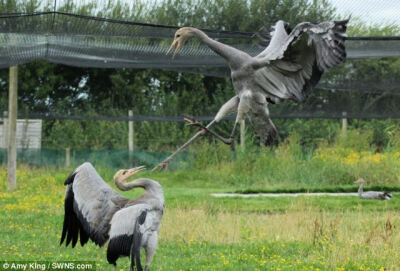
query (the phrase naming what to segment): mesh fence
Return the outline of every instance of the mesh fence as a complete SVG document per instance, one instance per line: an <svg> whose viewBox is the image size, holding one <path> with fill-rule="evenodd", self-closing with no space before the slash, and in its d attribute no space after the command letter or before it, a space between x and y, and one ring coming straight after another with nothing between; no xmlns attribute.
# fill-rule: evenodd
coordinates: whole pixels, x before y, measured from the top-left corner
<svg viewBox="0 0 400 271"><path fill-rule="evenodd" d="M89 161L95 165L117 169L126 168L130 168L134 166L144 165L150 168L154 167L169 155L171 153L163 152L155 152L143 150L135 150L131 152L127 150L100 150L74 149L70 150L70 161L68 166L66 159L66 149L55 149L43 148L41 149L18 149L17 155L19 163L32 166L65 167L75 167L87 161ZM189 154L184 152L177 156L168 166L169 169L183 168L188 165L189 161L188 160ZM7 150L0 147L0 164L7 165Z"/></svg>
<svg viewBox="0 0 400 271"><path fill-rule="evenodd" d="M0 68L40 60L82 67L121 68L156 68L224 77L229 76L230 72L224 59L217 55L206 46L194 40L185 45L174 59L166 53L177 27L171 26L139 23L79 15L60 12L43 12L31 14L0 14ZM349 37L346 42L349 61L338 68L341 77L325 74L317 88L303 104L299 105L288 102L270 107L272 118L341 118L344 112L351 118L400 118L400 113L397 105L400 101L400 80L398 73L390 74L384 78L379 77L373 68L366 70L364 74L354 76L355 63L365 59L395 57L400 57L400 36L395 37ZM245 51L252 55L256 55L263 49L254 33L210 30L203 30L211 37ZM128 121L128 117L123 114L110 117L107 113L88 117L84 112L72 113L65 115L49 112L37 114L33 112L28 114L20 114L20 118L95 120ZM180 111L173 116L147 116L135 115L131 120L138 121L184 121ZM200 116L196 117L200 120L211 120L215 112L205 112Z"/></svg>
<svg viewBox="0 0 400 271"><path fill-rule="evenodd" d="M320 84L318 88L313 90L304 102L300 103L295 103L291 101L286 101L280 104L273 104L269 105L270 115L272 119L287 119L302 118L310 119L314 118L335 119L339 119L343 117L361 119L384 119L389 118L396 119L400 119L400 112L399 108L400 98L400 86L396 83L381 86L371 83L368 87L368 82L366 82L364 87L362 83L352 87L353 83L338 85L333 86L326 82ZM213 120L217 111L213 112L208 111L200 115L194 115L189 112L184 113L178 112L174 115L166 115L160 116L136 114L130 118L125 112L115 113L112 115L106 112L99 112L89 115L84 112L71 112L64 114L48 112L44 113L24 113L20 112L17 118L24 119L65 120L94 120L117 121L152 122L184 122L184 116L192 117L199 121L205 122ZM235 114L226 117L225 120L235 120Z"/></svg>
<svg viewBox="0 0 400 271"><path fill-rule="evenodd" d="M193 41L183 47L178 55L173 59L165 54L177 27L161 25L147 24L115 20L58 12L44 12L32 14L6 14L0 15L0 67L26 63L41 59L56 63L83 67L126 68L153 68L200 73L217 76L229 76L229 72L226 62L203 44ZM400 37L350 37L346 42L347 51L349 59L400 56ZM250 54L255 55L262 51L263 47L259 45L259 40L253 33L224 31L204 30L209 36L222 42L227 43Z"/></svg>

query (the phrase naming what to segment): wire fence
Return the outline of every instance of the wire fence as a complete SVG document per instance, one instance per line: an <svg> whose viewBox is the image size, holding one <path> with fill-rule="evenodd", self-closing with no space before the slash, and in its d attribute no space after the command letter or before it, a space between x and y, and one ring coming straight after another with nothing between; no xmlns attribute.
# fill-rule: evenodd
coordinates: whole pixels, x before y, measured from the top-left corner
<svg viewBox="0 0 400 271"><path fill-rule="evenodd" d="M133 151L128 151L127 149L115 150L101 150L79 149L68 149L43 148L39 149L18 149L17 153L18 163L27 165L40 167L44 166L49 167L69 167L74 168L83 163L89 161L95 165L114 169L129 168L136 166L143 165L151 168L158 164L170 154L169 152L159 152L136 149ZM168 166L169 169L184 168L189 165L188 159L189 155L187 152L183 152L172 161ZM7 165L7 150L3 148L0 148L0 165Z"/></svg>

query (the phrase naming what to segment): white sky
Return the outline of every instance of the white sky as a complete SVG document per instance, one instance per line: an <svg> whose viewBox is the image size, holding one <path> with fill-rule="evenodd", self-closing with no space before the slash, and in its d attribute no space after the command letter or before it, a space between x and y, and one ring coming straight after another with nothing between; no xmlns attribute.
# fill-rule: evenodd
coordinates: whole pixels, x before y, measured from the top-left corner
<svg viewBox="0 0 400 271"><path fill-rule="evenodd" d="M362 21L373 24L384 24L395 23L400 25L400 0L328 0L336 7L339 14L345 16L351 14L356 17L360 17ZM84 3L90 2L90 0L75 0L75 2ZM57 0L57 5L59 6L67 0ZM98 3L105 3L110 0L97 0ZM124 2L132 3L135 0L121 0ZM55 0L50 0L48 1L52 2ZM156 0L150 0L153 1L158 1Z"/></svg>
<svg viewBox="0 0 400 271"><path fill-rule="evenodd" d="M373 24L384 24L395 23L400 25L400 0L328 0L336 7L339 14L347 15L351 14L354 16L360 17L362 21L367 22Z"/></svg>

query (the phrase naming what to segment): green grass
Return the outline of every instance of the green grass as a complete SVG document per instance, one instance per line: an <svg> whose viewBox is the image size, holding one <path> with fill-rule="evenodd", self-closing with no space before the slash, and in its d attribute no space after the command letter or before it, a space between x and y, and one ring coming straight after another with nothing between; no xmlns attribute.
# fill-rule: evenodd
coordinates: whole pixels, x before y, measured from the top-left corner
<svg viewBox="0 0 400 271"><path fill-rule="evenodd" d="M208 170L187 170L149 174L141 174L157 180L163 185L166 198L166 209L159 241L159 246L152 264L152 270L399 270L400 218L400 195L395 193L392 201L370 201L352 197L244 198L211 198L209 193L234 191L239 185L232 184L226 179L216 177ZM111 266L106 263L105 248L98 248L93 244L73 249L69 247L59 246L63 215L64 181L70 170L37 169L21 166L18 171L18 191L6 192L6 169L0 170L1 187L0 192L0 260L81 260L96 261L99 270L112 270ZM110 181L115 171L99 168L100 174ZM119 261L118 269L128 270L130 259L124 258ZM122 194L127 197L137 197L142 191L130 191Z"/></svg>

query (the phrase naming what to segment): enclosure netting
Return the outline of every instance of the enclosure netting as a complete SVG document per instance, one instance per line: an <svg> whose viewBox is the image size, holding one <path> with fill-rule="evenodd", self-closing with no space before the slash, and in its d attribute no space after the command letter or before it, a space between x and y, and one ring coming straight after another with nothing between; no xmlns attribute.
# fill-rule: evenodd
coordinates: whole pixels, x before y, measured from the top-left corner
<svg viewBox="0 0 400 271"><path fill-rule="evenodd" d="M95 165L101 167L106 167L115 169L128 168L134 166L144 165L150 167L150 168L155 166L166 157L171 154L168 152L161 152L137 149L131 152L127 150L107 150L77 149L71 149L70 154L70 166L75 167L87 161L91 161ZM66 167L66 158L65 149L46 148L34 149L22 149L18 149L17 155L19 163L35 166L58 167ZM184 152L175 158L168 166L169 169L184 168L189 166L192 161L188 153ZM0 165L7 164L7 149L0 149Z"/></svg>
<svg viewBox="0 0 400 271"><path fill-rule="evenodd" d="M58 12L43 12L32 14L0 14L0 68L42 60L80 67L107 68L147 68L164 69L222 77L228 77L230 72L225 60L217 55L206 46L196 41L190 41L182 48L175 58L166 54L177 27L115 20ZM345 113L348 118L400 118L399 104L400 100L400 77L389 75L385 78L375 78L373 69L366 71L362 79L352 76L352 68L346 64L363 59L394 57L400 57L400 37L349 37L346 41L348 61L337 68L341 76L337 73L325 74L317 87L302 104L287 102L277 105L270 106L271 118L341 118ZM164 158L167 153L135 150L132 154L125 150L109 151L71 150L71 165L76 165L84 161L94 161L117 168L124 167L137 163L153 166ZM100 112L96 115L87 116L83 112L63 114L59 112L20 112L19 118L37 118L50 120L57 119L127 121L127 120L156 122L167 121L183 121L182 114L191 112L177 112L172 116L145 116L137 114L130 118L124 113L111 116L106 112ZM254 56L263 50L255 33L204 30L210 37L229 44ZM24 163L36 165L46 165L63 166L65 162L65 150L47 149L20 149L17 158ZM216 112L209 111L195 117L201 121L211 120ZM0 163L4 163L6 155L4 148L0 153ZM186 158L183 154L176 162L187 163Z"/></svg>
<svg viewBox="0 0 400 271"><path fill-rule="evenodd" d="M0 14L0 68L41 60L82 67L121 68L148 68L165 69L223 77L229 76L229 70L226 61L202 44L193 40L183 47L174 59L166 53L177 27L130 22L58 12L43 12L31 14ZM324 76L315 92L301 106L288 103L270 108L272 117L341 117L344 111L350 117L396 117L400 117L398 109L400 82L399 76L393 76L388 80L377 81L366 73L363 80L355 79L349 74L341 79L330 78L329 74ZM349 37L346 41L349 62L369 58L400 57L400 37ZM210 37L229 44L254 56L263 50L255 33L205 30ZM50 112L42 113L40 118L59 118ZM205 119L210 119L215 112L204 112ZM134 120L161 120L136 116ZM127 120L122 115L111 120ZM177 117L164 120L173 121L182 119ZM73 120L75 116L65 116ZM78 118L83 119L84 115L80 114ZM178 117L183 112L176 112ZM34 113L27 116L33 117Z"/></svg>
<svg viewBox="0 0 400 271"><path fill-rule="evenodd" d="M166 53L177 27L129 22L57 12L44 12L32 14L6 14L0 15L0 67L6 67L42 59L52 62L84 67L124 68L158 68L201 73L219 76L228 76L229 72L226 61L212 51L205 45L196 42L192 42L183 47L174 59ZM345 42L349 59L400 56L400 39L396 37L383 37L379 38L365 37L351 37ZM222 42L227 43L254 56L262 51L263 47L259 45L259 40L253 33L205 30L209 36Z"/></svg>

